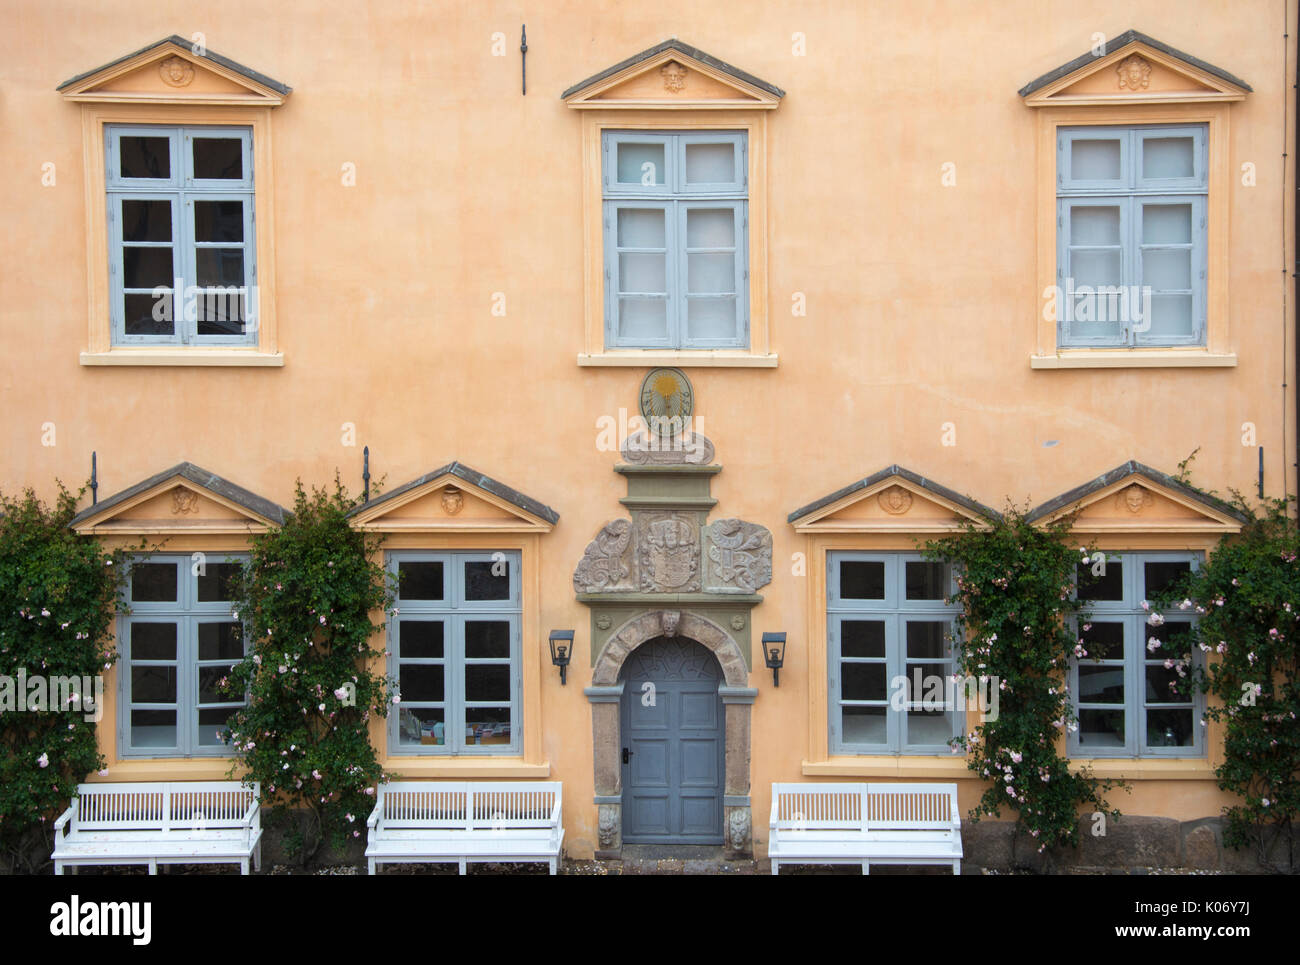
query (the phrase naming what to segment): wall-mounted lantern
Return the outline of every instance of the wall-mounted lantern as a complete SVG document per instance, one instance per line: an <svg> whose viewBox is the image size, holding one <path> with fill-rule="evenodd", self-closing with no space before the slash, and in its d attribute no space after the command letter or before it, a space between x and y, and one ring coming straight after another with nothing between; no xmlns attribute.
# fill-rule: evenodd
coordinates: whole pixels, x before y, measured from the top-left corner
<svg viewBox="0 0 1300 965"><path fill-rule="evenodd" d="M762 645L765 664L773 673L774 687L779 687L779 671L783 665L786 643L786 632L763 632L762 637Z"/></svg>
<svg viewBox="0 0 1300 965"><path fill-rule="evenodd" d="M551 630L549 637L549 642L552 664L560 669L561 684L566 685L567 667L570 662L575 634L574 630Z"/></svg>

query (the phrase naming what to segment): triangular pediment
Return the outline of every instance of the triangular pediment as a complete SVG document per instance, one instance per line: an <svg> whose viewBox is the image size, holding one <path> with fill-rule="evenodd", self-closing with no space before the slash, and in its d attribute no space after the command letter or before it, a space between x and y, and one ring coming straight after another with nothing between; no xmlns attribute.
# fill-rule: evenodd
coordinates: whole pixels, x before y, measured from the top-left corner
<svg viewBox="0 0 1300 965"><path fill-rule="evenodd" d="M550 533L559 516L549 507L456 461L426 475L413 480L354 509L350 515L356 528L380 532Z"/></svg>
<svg viewBox="0 0 1300 965"><path fill-rule="evenodd" d="M993 510L900 466L894 465L828 495L790 514L788 520L799 533L944 533L958 530L968 521L980 524L999 515Z"/></svg>
<svg viewBox="0 0 1300 965"><path fill-rule="evenodd" d="M568 107L582 109L775 109L784 95L782 90L698 49L672 38L600 72L568 89L561 96Z"/></svg>
<svg viewBox="0 0 1300 965"><path fill-rule="evenodd" d="M177 36L172 36L66 81L57 88L67 99L80 102L273 106L280 105L291 90L288 86Z"/></svg>
<svg viewBox="0 0 1300 965"><path fill-rule="evenodd" d="M1131 461L1042 505L1029 514L1029 521L1047 524L1066 516L1073 516L1072 531L1083 534L1127 533L1222 534L1239 532L1245 517L1232 506L1209 494L1201 492L1170 476Z"/></svg>
<svg viewBox="0 0 1300 965"><path fill-rule="evenodd" d="M83 535L179 535L188 534L245 535L264 532L283 523L289 512L281 507L187 461L159 473L82 511L71 522L72 529Z"/></svg>
<svg viewBox="0 0 1300 965"><path fill-rule="evenodd" d="M1157 103L1185 103L1241 100L1252 89L1246 82L1225 71L1131 29L1106 43L1100 53L1088 52L1035 80L1018 92L1031 107Z"/></svg>

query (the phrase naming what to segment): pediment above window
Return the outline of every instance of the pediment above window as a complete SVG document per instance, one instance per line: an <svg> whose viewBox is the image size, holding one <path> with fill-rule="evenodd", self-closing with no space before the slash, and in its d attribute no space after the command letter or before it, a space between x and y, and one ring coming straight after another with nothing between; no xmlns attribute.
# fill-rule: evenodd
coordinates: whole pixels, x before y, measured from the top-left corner
<svg viewBox="0 0 1300 965"><path fill-rule="evenodd" d="M1073 532L1083 534L1129 533L1221 534L1238 532L1246 518L1228 503L1185 484L1170 476L1136 462L1130 461L1041 505L1029 514L1030 522L1049 523L1068 515L1074 515Z"/></svg>
<svg viewBox="0 0 1300 965"><path fill-rule="evenodd" d="M353 523L359 529L390 533L408 532L505 533L549 533L559 518L554 509L456 461L385 493L354 509L350 515Z"/></svg>
<svg viewBox="0 0 1300 965"><path fill-rule="evenodd" d="M254 106L279 106L291 91L290 87L205 48L199 47L178 36L172 36L66 81L56 89L68 100L87 103L194 104Z"/></svg>
<svg viewBox="0 0 1300 965"><path fill-rule="evenodd" d="M893 465L813 502L791 513L787 519L799 533L942 533L956 531L967 521L979 524L999 515L996 511L900 466Z"/></svg>
<svg viewBox="0 0 1300 965"><path fill-rule="evenodd" d="M191 534L244 535L264 532L283 523L290 513L280 506L191 463L184 462L140 482L80 512L70 523L72 530L84 535L182 535Z"/></svg>
<svg viewBox="0 0 1300 965"><path fill-rule="evenodd" d="M612 66L573 86L561 95L567 106L576 109L775 109L784 95L781 89L676 39L671 39Z"/></svg>
<svg viewBox="0 0 1300 965"><path fill-rule="evenodd" d="M1189 103L1242 100L1252 88L1246 82L1225 71L1134 30L1129 30L1107 42L1098 53L1089 51L1033 81L1018 92L1028 107L1162 103Z"/></svg>

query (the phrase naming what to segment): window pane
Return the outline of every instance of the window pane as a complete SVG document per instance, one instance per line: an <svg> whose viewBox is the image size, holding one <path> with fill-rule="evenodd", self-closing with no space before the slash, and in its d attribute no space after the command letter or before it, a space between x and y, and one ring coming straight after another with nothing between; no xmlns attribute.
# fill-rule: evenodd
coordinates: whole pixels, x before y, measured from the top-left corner
<svg viewBox="0 0 1300 965"><path fill-rule="evenodd" d="M1077 566L1076 575L1079 599L1089 601L1123 601L1123 561L1107 559L1100 574L1093 576L1093 564Z"/></svg>
<svg viewBox="0 0 1300 965"><path fill-rule="evenodd" d="M662 339L667 337L667 300L663 297L655 298L619 298L619 334L624 338L635 340L650 339Z"/></svg>
<svg viewBox="0 0 1300 965"><path fill-rule="evenodd" d="M885 599L885 565L883 561L843 561L840 565L840 598L845 599Z"/></svg>
<svg viewBox="0 0 1300 965"><path fill-rule="evenodd" d="M144 660L177 660L177 626L173 623L155 623L131 622L129 631L130 636L129 659L137 661Z"/></svg>
<svg viewBox="0 0 1300 965"><path fill-rule="evenodd" d="M172 308L173 299L170 290L156 299L152 293L124 293L123 302L124 332L128 335L172 335L174 331Z"/></svg>
<svg viewBox="0 0 1300 965"><path fill-rule="evenodd" d="M444 565L442 561L419 562L404 562L398 562L399 598L407 600L444 600Z"/></svg>
<svg viewBox="0 0 1300 965"><path fill-rule="evenodd" d="M1114 287L1122 285L1122 253L1118 250L1071 250L1070 255L1070 270L1075 290L1085 285L1091 288ZM1074 300L1074 316L1082 316L1091 320L1118 319L1118 305L1111 305L1115 300L1091 297L1086 314L1078 307L1083 296Z"/></svg>
<svg viewBox="0 0 1300 965"><path fill-rule="evenodd" d="M1162 642L1161 657L1174 656L1181 656L1191 653L1191 639L1192 625L1190 621L1177 621L1170 619L1160 628L1149 628L1156 632Z"/></svg>
<svg viewBox="0 0 1300 965"><path fill-rule="evenodd" d="M197 335L242 335L245 331L245 325L248 320L247 298L238 287L231 287L203 289L195 293L194 304L197 321Z"/></svg>
<svg viewBox="0 0 1300 965"><path fill-rule="evenodd" d="M948 655L948 645L944 638L949 625L946 621L929 621L907 620L906 625L906 652L908 657L923 659L946 659Z"/></svg>
<svg viewBox="0 0 1300 965"><path fill-rule="evenodd" d="M227 621L225 622L206 622L198 624L198 660L238 660L244 657L243 627L239 622Z"/></svg>
<svg viewBox="0 0 1300 965"><path fill-rule="evenodd" d="M688 300L688 336L693 339L728 339L736 337L736 300L733 296L724 298L700 298Z"/></svg>
<svg viewBox="0 0 1300 965"><path fill-rule="evenodd" d="M242 286L244 282L244 253L242 248L197 248L196 255L197 284L202 287L213 286Z"/></svg>
<svg viewBox="0 0 1300 965"><path fill-rule="evenodd" d="M666 253L620 253L619 258L619 292L667 294L666 267Z"/></svg>
<svg viewBox="0 0 1300 965"><path fill-rule="evenodd" d="M1074 180L1118 180L1121 176L1121 148L1119 139L1076 139L1071 142L1071 173Z"/></svg>
<svg viewBox="0 0 1300 965"><path fill-rule="evenodd" d="M399 740L403 743L416 743L433 746L446 744L445 723L445 708L414 708L402 707L399 711Z"/></svg>
<svg viewBox="0 0 1300 965"><path fill-rule="evenodd" d="M1179 694L1175 688L1181 680L1175 669L1167 669L1161 664L1149 664L1145 668L1145 703L1149 705L1158 704L1186 704L1191 701L1190 687L1185 685L1184 689L1188 690L1187 695ZM1154 737L1149 733L1148 738Z"/></svg>
<svg viewBox="0 0 1300 965"><path fill-rule="evenodd" d="M131 602L173 602L177 600L177 563L136 563L131 566Z"/></svg>
<svg viewBox="0 0 1300 965"><path fill-rule="evenodd" d="M197 576L197 593L199 602L219 602L232 601L234 597L234 582L241 571L241 564L237 562L223 562L219 563L207 562L203 572Z"/></svg>
<svg viewBox="0 0 1300 965"><path fill-rule="evenodd" d="M243 176L242 141L237 138L221 138L195 137L193 141L194 175L195 179L225 179L242 180Z"/></svg>
<svg viewBox="0 0 1300 965"><path fill-rule="evenodd" d="M1081 630L1080 635L1087 660L1124 660L1124 624L1117 622L1093 622L1085 625L1089 629Z"/></svg>
<svg viewBox="0 0 1300 965"><path fill-rule="evenodd" d="M171 287L174 283L172 246L138 247L128 245L123 247L124 275L124 286L128 288L142 288Z"/></svg>
<svg viewBox="0 0 1300 965"><path fill-rule="evenodd" d="M842 739L847 744L885 744L887 739L886 707L873 707L851 706L842 708Z"/></svg>
<svg viewBox="0 0 1300 965"><path fill-rule="evenodd" d="M466 709L466 743L473 745L496 745L509 744L511 740L511 720L510 709L507 705L499 707L478 707Z"/></svg>
<svg viewBox="0 0 1300 965"><path fill-rule="evenodd" d="M166 200L142 200L124 199L121 204L122 210L122 237L125 242L168 242L173 240L172 229L172 204Z"/></svg>
<svg viewBox="0 0 1300 965"><path fill-rule="evenodd" d="M198 703L203 704L226 703L233 703L242 701L242 695L231 695L219 686L222 679L228 678L230 666L206 666L198 668L198 682L199 688Z"/></svg>
<svg viewBox="0 0 1300 965"><path fill-rule="evenodd" d="M131 136L120 137L120 170L122 178L171 179L169 137Z"/></svg>
<svg viewBox="0 0 1300 965"><path fill-rule="evenodd" d="M1192 240L1192 206L1188 204L1152 204L1143 204L1142 226L1143 244L1190 244Z"/></svg>
<svg viewBox="0 0 1300 965"><path fill-rule="evenodd" d="M1144 594L1146 599L1153 600L1169 592L1175 583L1190 572L1191 566L1189 561L1152 561L1144 563Z"/></svg>
<svg viewBox="0 0 1300 965"><path fill-rule="evenodd" d="M398 673L400 697L405 701L420 702L442 702L445 696L444 679L444 668L439 665L426 665L400 664Z"/></svg>
<svg viewBox="0 0 1300 965"><path fill-rule="evenodd" d="M1150 337L1161 336L1189 336L1195 333L1195 323L1193 313L1193 296L1189 294L1153 294L1151 298L1151 324L1146 334Z"/></svg>
<svg viewBox="0 0 1300 965"><path fill-rule="evenodd" d="M841 700L865 700L882 701L886 700L886 665L878 663L851 663L841 663Z"/></svg>
<svg viewBox="0 0 1300 965"><path fill-rule="evenodd" d="M510 667L506 665L481 665L475 664L464 667L465 691L465 698L470 701L508 701L510 697Z"/></svg>
<svg viewBox="0 0 1300 965"><path fill-rule="evenodd" d="M846 657L869 658L886 658L885 623L881 621L843 620L841 624L841 656Z"/></svg>
<svg viewBox="0 0 1300 965"><path fill-rule="evenodd" d="M1124 669L1121 665L1092 666L1082 665L1078 667L1079 687L1079 700L1083 703L1096 703L1124 705Z"/></svg>
<svg viewBox="0 0 1300 965"><path fill-rule="evenodd" d="M661 209L644 209L620 208L617 213L617 245L621 248L664 248L666 244L665 211Z"/></svg>
<svg viewBox="0 0 1300 965"><path fill-rule="evenodd" d="M923 561L922 562L906 561L905 568L906 600L943 600L947 586L946 573L947 567L944 563Z"/></svg>
<svg viewBox="0 0 1300 965"><path fill-rule="evenodd" d="M1189 747L1194 745L1194 715L1192 709L1161 709L1147 712L1147 744L1151 747Z"/></svg>
<svg viewBox="0 0 1300 965"><path fill-rule="evenodd" d="M229 718L238 712L238 708L206 708L198 710L198 742L200 746L211 747L220 746L226 743L220 735L229 726Z"/></svg>
<svg viewBox="0 0 1300 965"><path fill-rule="evenodd" d="M1072 205L1070 215L1071 243L1075 245L1117 245L1121 243L1120 229L1121 219L1119 206Z"/></svg>
<svg viewBox="0 0 1300 965"><path fill-rule="evenodd" d="M472 620L465 623L465 656L470 659L501 658L510 658L510 623L506 621L482 621Z"/></svg>
<svg viewBox="0 0 1300 965"><path fill-rule="evenodd" d="M1122 709L1108 710L1084 709L1079 712L1079 745L1086 750L1108 750L1125 747L1125 734L1124 713Z"/></svg>
<svg viewBox="0 0 1300 965"><path fill-rule="evenodd" d="M131 667L130 701L134 703L175 703L177 695L177 669L171 666Z"/></svg>
<svg viewBox="0 0 1300 965"><path fill-rule="evenodd" d="M1192 253L1191 249L1157 249L1143 251L1143 282L1145 286L1159 290L1185 290L1191 288L1191 269Z"/></svg>
<svg viewBox="0 0 1300 965"><path fill-rule="evenodd" d="M131 711L131 745L135 748L164 747L173 747L177 745L176 711L158 709L138 710Z"/></svg>
<svg viewBox="0 0 1300 965"><path fill-rule="evenodd" d="M399 622L399 642L401 658L423 659L439 659L444 657L444 623L440 621L428 621L404 619Z"/></svg>
<svg viewBox="0 0 1300 965"><path fill-rule="evenodd" d="M955 734L955 710L944 707L930 707L925 709L907 711L907 743L915 745L945 745ZM920 700L923 695L914 695L914 699Z"/></svg>
<svg viewBox="0 0 1300 965"><path fill-rule="evenodd" d="M465 601L494 601L510 599L510 562L503 559L488 561L468 561L464 563Z"/></svg>
<svg viewBox="0 0 1300 965"><path fill-rule="evenodd" d="M195 242L242 242L244 238L244 223L243 202L238 200L224 200L220 201L194 201Z"/></svg>
<svg viewBox="0 0 1300 965"><path fill-rule="evenodd" d="M687 184L706 183L730 183L736 181L735 162L735 146L730 143L708 144L688 143L685 147L685 170Z"/></svg>
<svg viewBox="0 0 1300 965"><path fill-rule="evenodd" d="M687 210L687 247L692 248L735 247L735 218L733 208L716 209L692 208Z"/></svg>
<svg viewBox="0 0 1300 965"><path fill-rule="evenodd" d="M736 286L735 253L693 253L687 255L687 269L688 293L733 293Z"/></svg>
<svg viewBox="0 0 1300 965"><path fill-rule="evenodd" d="M1175 178L1194 178L1194 166L1193 159L1194 139L1190 137L1176 137L1162 138L1146 137L1143 142L1143 178L1148 179Z"/></svg>
<svg viewBox="0 0 1300 965"><path fill-rule="evenodd" d="M647 186L664 185L666 176L665 159L665 146L661 143L622 142L617 145L616 177L618 183Z"/></svg>

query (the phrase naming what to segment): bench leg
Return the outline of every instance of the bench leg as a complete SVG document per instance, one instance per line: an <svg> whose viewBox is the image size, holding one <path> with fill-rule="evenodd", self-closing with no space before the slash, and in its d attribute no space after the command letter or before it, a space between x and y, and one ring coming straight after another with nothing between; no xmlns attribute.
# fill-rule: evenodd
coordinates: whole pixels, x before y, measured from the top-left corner
<svg viewBox="0 0 1300 965"><path fill-rule="evenodd" d="M59 876L63 875L63 865L61 861L54 861L54 875Z"/></svg>
<svg viewBox="0 0 1300 965"><path fill-rule="evenodd" d="M259 838L258 844L256 846L254 854L254 864L253 866L255 871L260 872L261 868L261 843Z"/></svg>
<svg viewBox="0 0 1300 965"><path fill-rule="evenodd" d="M373 859L368 859L368 874L372 876L376 875L377 871L377 862Z"/></svg>
<svg viewBox="0 0 1300 965"><path fill-rule="evenodd" d="M558 860L552 857L549 861L549 874L553 876L557 874L557 870Z"/></svg>
<svg viewBox="0 0 1300 965"><path fill-rule="evenodd" d="M772 875L779 875L779 861L773 859L769 862L771 866L770 871Z"/></svg>
<svg viewBox="0 0 1300 965"><path fill-rule="evenodd" d="M862 861L862 871L863 875L870 875L870 861Z"/></svg>
<svg viewBox="0 0 1300 965"><path fill-rule="evenodd" d="M954 876L959 876L961 872L960 868L961 862L958 860L952 862L952 868Z"/></svg>
<svg viewBox="0 0 1300 965"><path fill-rule="evenodd" d="M458 860L458 871L460 875L467 875L467 860L463 857Z"/></svg>
<svg viewBox="0 0 1300 965"><path fill-rule="evenodd" d="M158 875L158 867L156 859L150 859L148 863L148 871L149 875Z"/></svg>

